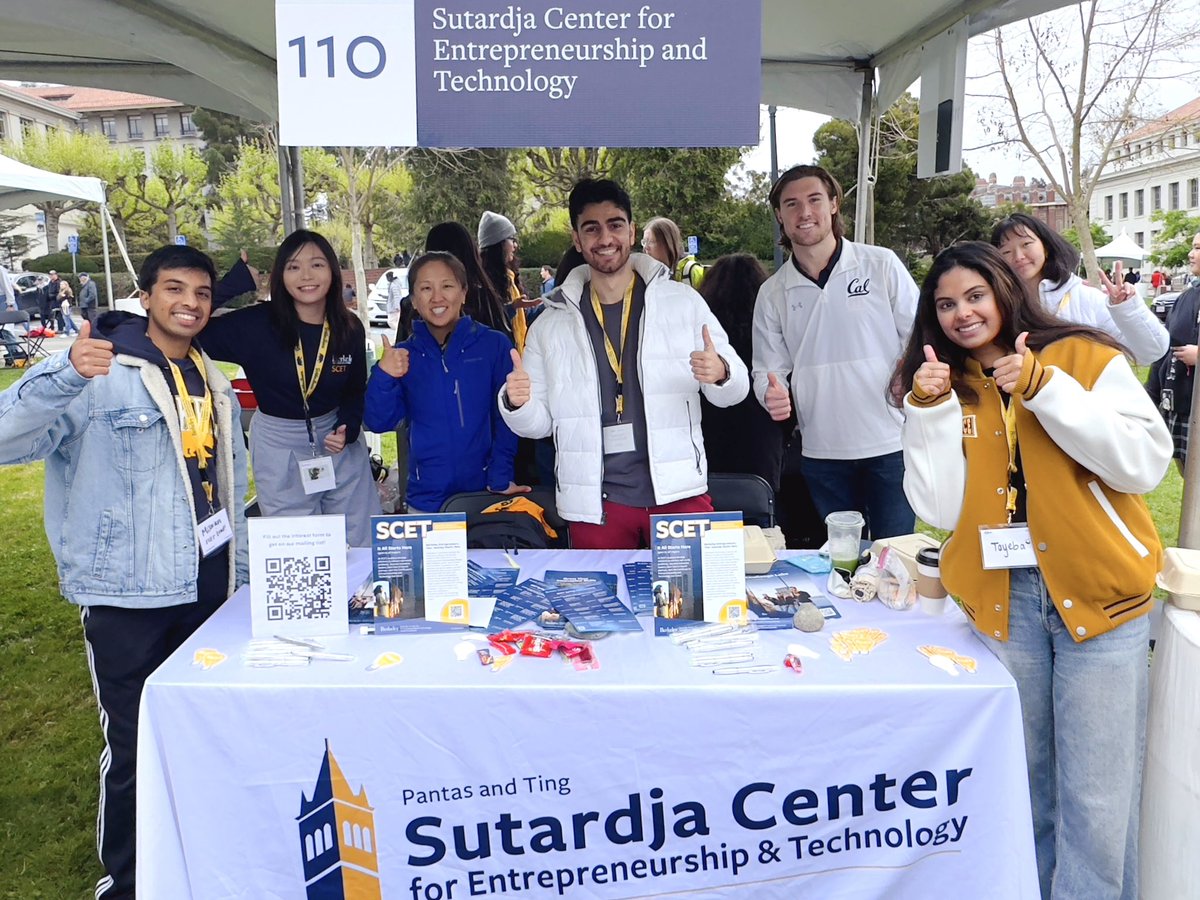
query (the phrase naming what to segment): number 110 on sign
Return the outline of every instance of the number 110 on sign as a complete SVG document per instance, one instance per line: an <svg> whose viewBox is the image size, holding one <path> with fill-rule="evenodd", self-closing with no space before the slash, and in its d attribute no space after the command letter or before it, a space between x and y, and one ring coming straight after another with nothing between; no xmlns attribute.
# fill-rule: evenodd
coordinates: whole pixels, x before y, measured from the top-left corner
<svg viewBox="0 0 1200 900"><path fill-rule="evenodd" d="M345 44L344 57L345 68L354 76L361 79L371 79L380 75L385 69L387 56L383 43L376 38L368 35L361 35L351 39ZM327 36L315 41L312 61L317 77L322 74L331 79L337 77L339 58L338 42L334 36ZM298 77L307 78L309 74L309 37L302 35L287 42L287 46L294 49Z"/></svg>

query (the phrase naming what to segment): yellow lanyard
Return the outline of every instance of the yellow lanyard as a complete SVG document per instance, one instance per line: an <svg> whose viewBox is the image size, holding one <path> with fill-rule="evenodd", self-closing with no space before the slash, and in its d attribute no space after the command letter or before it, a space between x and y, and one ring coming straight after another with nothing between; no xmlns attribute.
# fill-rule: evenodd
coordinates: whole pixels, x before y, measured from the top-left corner
<svg viewBox="0 0 1200 900"><path fill-rule="evenodd" d="M1071 297L1071 292L1067 291L1061 300L1056 311L1060 316L1068 305Z"/></svg>
<svg viewBox="0 0 1200 900"><path fill-rule="evenodd" d="M1007 520L1010 524L1017 508L1018 489L1012 484L1012 476L1018 471L1017 462L1017 432L1015 410L1015 398L1010 397L1008 403L1006 403L1001 395L998 399L1002 406L1002 413L1005 425L1005 434L1009 457L1007 472L1008 482L1006 508ZM997 386L998 395L1000 390Z"/></svg>
<svg viewBox="0 0 1200 900"><path fill-rule="evenodd" d="M212 504L212 488L205 471L214 447L213 412L212 396L207 384L203 359L195 348L190 348L188 356L195 365L204 389L198 412L180 369L171 359L166 360L175 383L178 400L183 416L181 424L181 441L184 458L196 458L206 496Z"/></svg>
<svg viewBox="0 0 1200 900"><path fill-rule="evenodd" d="M607 333L598 292L593 288L591 292L592 306L600 328L606 354L609 363L616 378L617 385L616 402L616 413L619 418L623 412L623 355L632 306L632 299L636 276L631 279L624 295L620 334L620 355L615 349Z"/></svg>
<svg viewBox="0 0 1200 900"><path fill-rule="evenodd" d="M306 380L306 375L302 343L298 340L294 350L296 370L304 404L307 410L307 401L314 393L319 381L330 340L330 327L327 319L323 324L321 338L311 377Z"/></svg>

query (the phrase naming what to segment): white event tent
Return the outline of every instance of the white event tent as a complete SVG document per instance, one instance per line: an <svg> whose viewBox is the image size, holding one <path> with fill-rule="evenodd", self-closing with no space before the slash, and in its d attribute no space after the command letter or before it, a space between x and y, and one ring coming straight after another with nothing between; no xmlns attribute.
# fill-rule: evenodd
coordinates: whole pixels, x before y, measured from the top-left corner
<svg viewBox="0 0 1200 900"><path fill-rule="evenodd" d="M99 178L59 174L36 168L0 154L0 209L16 208L47 200L78 199L96 203L100 206L105 273L109 307L113 306L111 269L107 233L112 224L107 207L103 182ZM114 228L120 252L132 275L133 269L123 245Z"/></svg>
<svg viewBox="0 0 1200 900"><path fill-rule="evenodd" d="M1098 260L1109 262L1120 262L1134 268L1140 268L1145 258L1145 251L1130 237L1126 231L1122 230L1120 234L1111 242L1095 250L1095 254Z"/></svg>

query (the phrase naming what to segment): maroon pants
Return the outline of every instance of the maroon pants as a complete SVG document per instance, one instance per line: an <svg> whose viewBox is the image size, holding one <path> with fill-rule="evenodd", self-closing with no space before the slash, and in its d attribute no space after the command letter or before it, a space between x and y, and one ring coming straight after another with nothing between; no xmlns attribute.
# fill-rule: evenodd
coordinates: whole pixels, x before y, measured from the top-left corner
<svg viewBox="0 0 1200 900"><path fill-rule="evenodd" d="M707 492L697 496L654 507L632 507L605 500L603 504L604 524L571 522L569 526L572 549L641 549L649 547L651 542L650 515L689 513L705 513L713 511L711 500Z"/></svg>

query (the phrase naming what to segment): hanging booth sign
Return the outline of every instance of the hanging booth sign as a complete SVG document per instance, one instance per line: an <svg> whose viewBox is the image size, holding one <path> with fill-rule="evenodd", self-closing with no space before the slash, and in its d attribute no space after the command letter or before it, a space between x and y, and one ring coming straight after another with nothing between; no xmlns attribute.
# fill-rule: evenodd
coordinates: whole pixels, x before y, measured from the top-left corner
<svg viewBox="0 0 1200 900"><path fill-rule="evenodd" d="M286 145L473 147L582 146L738 146L758 143L761 55L761 5L710 0L606 0L586 5L549 0L507 4L429 0L276 0L280 141Z"/></svg>

